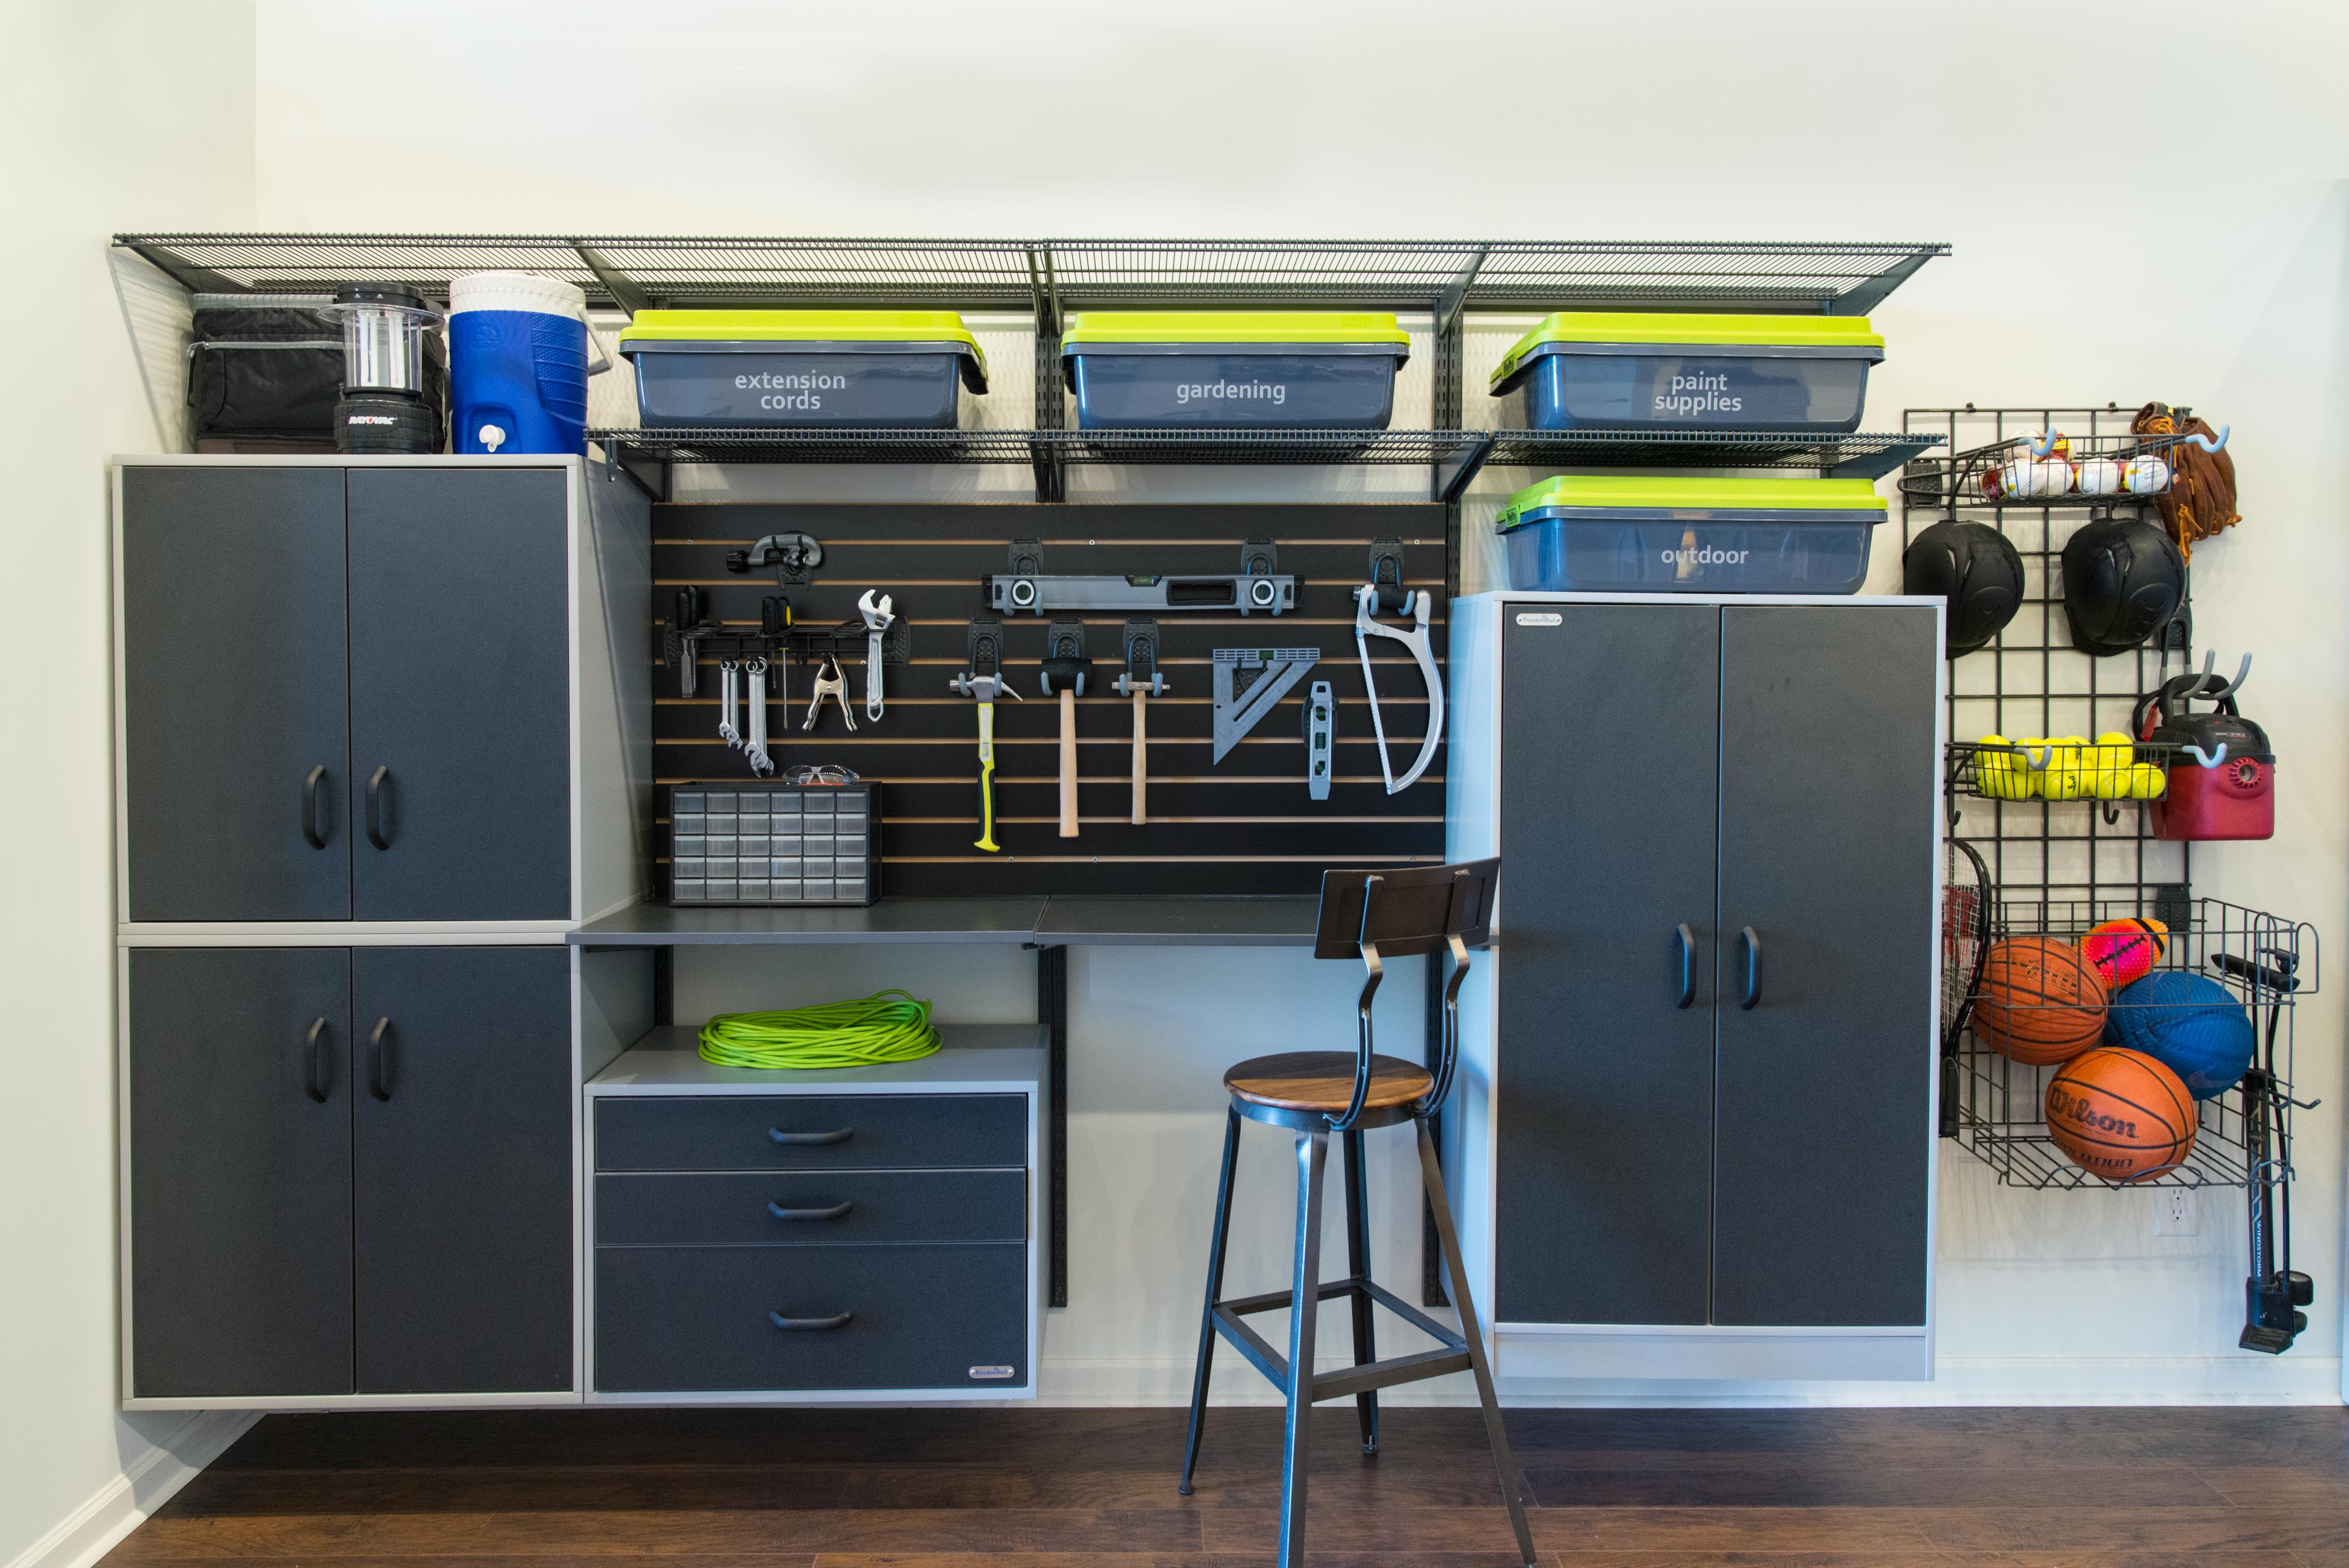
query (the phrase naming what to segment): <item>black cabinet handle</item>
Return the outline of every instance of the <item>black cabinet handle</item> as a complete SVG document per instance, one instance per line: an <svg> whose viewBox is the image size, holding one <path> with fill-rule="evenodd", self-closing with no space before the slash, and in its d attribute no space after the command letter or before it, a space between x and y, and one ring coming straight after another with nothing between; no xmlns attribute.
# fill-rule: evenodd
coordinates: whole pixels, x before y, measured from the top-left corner
<svg viewBox="0 0 2349 1568"><path fill-rule="evenodd" d="M767 1204L768 1212L775 1219L781 1220L807 1221L837 1220L851 1212L852 1201L843 1200L829 1208L786 1209L771 1201Z"/></svg>
<svg viewBox="0 0 2349 1568"><path fill-rule="evenodd" d="M1740 939L1745 952L1745 972L1744 992L1739 1005L1742 1010L1750 1011L1756 1006L1761 997L1763 980L1762 943L1754 929L1750 925L1743 928Z"/></svg>
<svg viewBox="0 0 2349 1568"><path fill-rule="evenodd" d="M318 765L308 771L304 782L304 807L303 836L314 849L326 848L326 830L324 822L320 786L327 775L326 766Z"/></svg>
<svg viewBox="0 0 2349 1568"><path fill-rule="evenodd" d="M776 1328L788 1331L804 1331L820 1332L836 1330L845 1326L853 1320L853 1313L845 1312L825 1318L790 1318L771 1311L768 1314L771 1322Z"/></svg>
<svg viewBox="0 0 2349 1568"><path fill-rule="evenodd" d="M392 1078L388 1034L390 1020L386 1016L380 1018L370 1033L368 1044L368 1073L370 1092L377 1100L388 1102L392 1096Z"/></svg>
<svg viewBox="0 0 2349 1568"><path fill-rule="evenodd" d="M316 1019L306 1033L305 1041L306 1075L305 1093L315 1103L325 1104L328 1098L327 1064L324 1046L327 1020L322 1016Z"/></svg>
<svg viewBox="0 0 2349 1568"><path fill-rule="evenodd" d="M843 1128L824 1132L786 1132L779 1128L771 1127L768 1135L776 1145L788 1146L833 1145L847 1141L852 1136L854 1128Z"/></svg>
<svg viewBox="0 0 2349 1568"><path fill-rule="evenodd" d="M388 765L378 765L367 782L365 802L367 836L378 850L388 850L392 846L384 830L381 805L381 790L389 774Z"/></svg>
<svg viewBox="0 0 2349 1568"><path fill-rule="evenodd" d="M1679 989L1674 1006L1683 1011L1692 1005L1694 996L1693 971L1693 936L1689 924L1682 923L1676 927L1676 939L1679 949Z"/></svg>

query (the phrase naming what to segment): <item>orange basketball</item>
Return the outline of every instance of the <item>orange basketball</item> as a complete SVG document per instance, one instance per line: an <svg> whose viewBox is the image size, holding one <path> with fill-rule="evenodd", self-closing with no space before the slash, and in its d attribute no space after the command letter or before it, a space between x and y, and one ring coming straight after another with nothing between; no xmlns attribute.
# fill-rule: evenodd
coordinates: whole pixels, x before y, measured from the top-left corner
<svg viewBox="0 0 2349 1568"><path fill-rule="evenodd" d="M1994 945L1984 959L1978 1002L1972 1015L1973 1029L1992 1050L2022 1064L2043 1065L2066 1061L2098 1042L2108 1009L2106 987L2101 976L2078 948L2055 939L2035 936L2007 939Z"/></svg>
<svg viewBox="0 0 2349 1568"><path fill-rule="evenodd" d="M2185 1085L2172 1071L2144 1053L2103 1046L2084 1053L2063 1066L2049 1081L2044 1110L2051 1138L2076 1165L2111 1182L2123 1183L2143 1180L2178 1167L2192 1150L2197 1127L2195 1105Z"/></svg>

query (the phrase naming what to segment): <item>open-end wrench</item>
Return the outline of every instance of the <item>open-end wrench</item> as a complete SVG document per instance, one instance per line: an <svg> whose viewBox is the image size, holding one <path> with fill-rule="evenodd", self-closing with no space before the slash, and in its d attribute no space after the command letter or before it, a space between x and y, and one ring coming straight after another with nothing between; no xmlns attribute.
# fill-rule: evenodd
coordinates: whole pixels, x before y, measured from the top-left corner
<svg viewBox="0 0 2349 1568"><path fill-rule="evenodd" d="M858 728L846 697L846 680L835 657L827 656L818 667L813 693L802 724L802 732L814 730L819 719L822 702L828 695L836 701L850 732Z"/></svg>
<svg viewBox="0 0 2349 1568"><path fill-rule="evenodd" d="M730 747L739 749L743 742L737 719L740 686L740 665L732 659L720 659L720 673L719 732Z"/></svg>
<svg viewBox="0 0 2349 1568"><path fill-rule="evenodd" d="M747 701L747 731L743 748L755 776L773 773L775 765L767 749L768 727L767 659L759 658L750 660L744 670L748 678Z"/></svg>
<svg viewBox="0 0 2349 1568"><path fill-rule="evenodd" d="M893 596L881 596L876 604L874 591L867 589L860 598L857 607L867 628L867 690L865 705L868 720L877 722L883 716L885 704L884 687L885 649L884 635L895 619Z"/></svg>

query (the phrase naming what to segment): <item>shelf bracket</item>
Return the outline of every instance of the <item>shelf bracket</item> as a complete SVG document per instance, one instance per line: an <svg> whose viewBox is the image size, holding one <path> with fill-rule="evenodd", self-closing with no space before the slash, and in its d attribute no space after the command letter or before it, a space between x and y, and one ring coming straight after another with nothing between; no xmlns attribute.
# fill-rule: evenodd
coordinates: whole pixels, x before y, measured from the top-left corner
<svg viewBox="0 0 2349 1568"><path fill-rule="evenodd" d="M1917 272L1936 252L1924 247L1881 272L1825 302L1824 314L1834 316L1865 316Z"/></svg>
<svg viewBox="0 0 2349 1568"><path fill-rule="evenodd" d="M603 255L578 240L568 242L584 265L611 296L616 305L632 315L651 306L650 297L643 288L621 272Z"/></svg>
<svg viewBox="0 0 2349 1568"><path fill-rule="evenodd" d="M605 443L607 467L616 474L626 475L651 502L665 503L670 499L670 465L665 462L647 458L622 443Z"/></svg>
<svg viewBox="0 0 2349 1568"><path fill-rule="evenodd" d="M1433 480L1433 499L1445 503L1456 503L1490 455L1495 439L1492 431L1468 433L1463 445L1448 455L1439 457L1434 463Z"/></svg>
<svg viewBox="0 0 2349 1568"><path fill-rule="evenodd" d="M1060 357L1061 321L1053 259L1048 245L1029 245L1025 250L1035 323L1033 375L1035 425L1039 432L1062 430L1065 409ZM1061 448L1049 438L1029 442L1038 502L1056 502L1066 500L1066 469Z"/></svg>

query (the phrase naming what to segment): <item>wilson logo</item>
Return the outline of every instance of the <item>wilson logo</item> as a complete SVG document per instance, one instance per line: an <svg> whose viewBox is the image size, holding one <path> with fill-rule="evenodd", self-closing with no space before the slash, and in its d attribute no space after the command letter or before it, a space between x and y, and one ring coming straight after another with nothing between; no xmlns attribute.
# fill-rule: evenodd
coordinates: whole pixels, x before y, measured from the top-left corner
<svg viewBox="0 0 2349 1568"><path fill-rule="evenodd" d="M2085 1130L2095 1130L2131 1138L2137 1136L2136 1123L2127 1117L2098 1113L2085 1097L2072 1092L2059 1082L2050 1086L2047 1106L2050 1118L2059 1118Z"/></svg>

